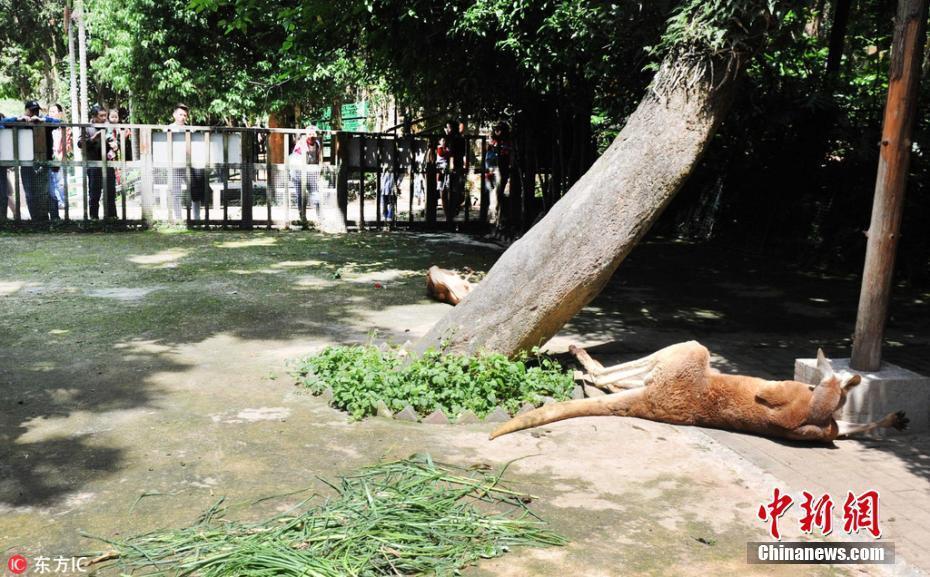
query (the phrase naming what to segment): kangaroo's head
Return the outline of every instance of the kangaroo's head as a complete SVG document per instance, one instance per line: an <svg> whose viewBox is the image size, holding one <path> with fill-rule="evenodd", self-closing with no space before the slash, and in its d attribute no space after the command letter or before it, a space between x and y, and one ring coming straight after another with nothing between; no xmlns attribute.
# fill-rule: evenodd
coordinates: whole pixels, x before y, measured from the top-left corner
<svg viewBox="0 0 930 577"><path fill-rule="evenodd" d="M815 397L828 397L832 399L838 399L835 405L830 409L835 418L838 417L845 403L850 390L861 382L861 376L847 371L834 372L831 362L826 357L821 348L817 351L817 368L821 378L820 382L814 389Z"/></svg>

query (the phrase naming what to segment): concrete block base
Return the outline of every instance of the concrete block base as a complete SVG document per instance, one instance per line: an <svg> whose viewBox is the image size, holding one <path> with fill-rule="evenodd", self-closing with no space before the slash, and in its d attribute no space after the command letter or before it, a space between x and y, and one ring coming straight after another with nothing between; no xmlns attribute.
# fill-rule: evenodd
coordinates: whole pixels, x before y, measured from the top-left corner
<svg viewBox="0 0 930 577"><path fill-rule="evenodd" d="M910 420L907 432L927 432L930 427L930 378L889 363L883 363L881 369L876 372L853 371L849 367L849 359L830 359L835 372L839 372L844 370L861 374L862 382L851 390L843 410L842 420L865 423L880 419L889 413L904 410ZM816 368L816 359L796 359L794 379L801 382L816 384L820 382L820 375ZM875 436L885 436L900 433L891 429L880 429Z"/></svg>

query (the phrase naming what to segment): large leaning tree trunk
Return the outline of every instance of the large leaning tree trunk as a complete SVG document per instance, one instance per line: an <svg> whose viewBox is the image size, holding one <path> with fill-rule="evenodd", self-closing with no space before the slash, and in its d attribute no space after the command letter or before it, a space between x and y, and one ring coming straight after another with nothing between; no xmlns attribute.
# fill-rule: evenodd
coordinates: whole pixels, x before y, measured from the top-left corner
<svg viewBox="0 0 930 577"><path fill-rule="evenodd" d="M647 93L614 142L548 214L503 254L482 282L412 347L416 352L443 347L448 351L462 352L493 351L511 355L544 343L602 290L617 268L651 227L697 165L727 109L748 50L747 38L759 43L759 22L765 27L770 19L762 1L730 0L740 10L751 4L756 24L753 34L741 38L741 46L728 52L722 61L717 55L696 65L694 60L673 49L661 64ZM700 0L693 0L688 7L696 18L684 23L680 12L678 26L688 34L690 24L709 14ZM749 20L729 15L726 26L745 28Z"/></svg>

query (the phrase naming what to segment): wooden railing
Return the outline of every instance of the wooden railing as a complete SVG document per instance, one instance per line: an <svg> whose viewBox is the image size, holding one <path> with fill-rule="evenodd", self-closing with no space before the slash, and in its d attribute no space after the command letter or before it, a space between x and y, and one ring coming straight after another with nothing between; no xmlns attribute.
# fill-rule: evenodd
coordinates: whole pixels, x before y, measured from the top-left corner
<svg viewBox="0 0 930 577"><path fill-rule="evenodd" d="M102 220L144 225L160 221L184 223L190 226L256 227L287 226L323 220L324 228L339 229L421 224L429 226L456 223L487 224L491 200L485 156L488 144L485 136L469 136L465 168L460 177L469 181L464 201L454 218L438 218L442 172L438 169L434 152L441 135L398 136L386 134L319 131L324 146L321 164L294 163L289 153L295 140L307 132L303 129L219 127L192 126L184 127L131 124L10 123L0 128L0 223L34 223L59 218L66 222ZM70 132L71 153L56 160L50 148L52 130ZM63 175L64 201L59 207L48 181L51 171ZM89 128L101 131L100 137L79 148L82 133ZM318 194L322 207L308 215L307 193ZM393 174L394 193L384 194L382 177L389 172ZM99 147L99 154L88 154L91 146ZM92 187L100 189L99 201ZM109 154L113 143L117 156Z"/></svg>

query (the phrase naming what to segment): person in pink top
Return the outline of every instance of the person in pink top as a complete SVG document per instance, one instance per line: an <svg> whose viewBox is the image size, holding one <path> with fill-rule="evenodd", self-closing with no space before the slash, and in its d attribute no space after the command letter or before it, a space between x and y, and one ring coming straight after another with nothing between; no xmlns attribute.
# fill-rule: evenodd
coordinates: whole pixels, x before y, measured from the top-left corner
<svg viewBox="0 0 930 577"><path fill-rule="evenodd" d="M319 173L322 156L322 142L314 126L310 126L297 138L289 159L290 170L289 179L293 188L302 219L308 203L314 210L318 221L320 216ZM304 195L304 181L306 184L307 196Z"/></svg>

